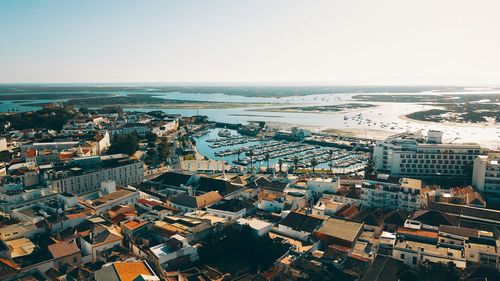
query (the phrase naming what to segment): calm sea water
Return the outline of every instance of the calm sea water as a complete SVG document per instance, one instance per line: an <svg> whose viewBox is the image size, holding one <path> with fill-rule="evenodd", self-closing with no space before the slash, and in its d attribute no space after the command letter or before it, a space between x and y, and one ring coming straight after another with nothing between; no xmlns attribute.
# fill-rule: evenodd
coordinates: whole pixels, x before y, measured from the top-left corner
<svg viewBox="0 0 500 281"><path fill-rule="evenodd" d="M170 113L177 113L187 116L198 114L207 115L213 121L233 123L246 123L252 121L263 121L276 123L284 127L297 126L307 127L313 130L333 129L354 130L363 136L380 139L391 133L420 130L444 130L444 140L458 142L477 142L487 147L495 149L500 148L500 124L492 123L479 125L471 124L424 123L399 118L412 112L435 108L411 103L380 103L368 102L378 106L374 108L357 109L346 113L310 113L276 112L270 111L277 107L307 105L331 105L354 102L351 97L357 93L343 93L337 92L333 94L287 96L283 97L266 97L246 95L229 95L217 93L183 93L179 92L161 93L150 93L160 98L195 101L237 102L242 104L249 103L268 103L274 106L269 108L256 108L248 107L225 109L164 109L163 111ZM4 112L13 111L29 111L38 109L38 107L30 106L22 106L22 104L43 103L54 101L49 99L36 100L23 102L3 100L0 93L0 111ZM467 89L462 91L453 90L450 94L492 93L491 89L483 89L471 91ZM145 111L158 110L152 108L135 108L128 111ZM127 91L118 91L122 95L127 94ZM420 94L429 94L433 92L425 91ZM384 94L380 92L371 94ZM81 93L89 93L87 90ZM392 95L398 92L391 92ZM138 92L129 92L135 94Z"/></svg>

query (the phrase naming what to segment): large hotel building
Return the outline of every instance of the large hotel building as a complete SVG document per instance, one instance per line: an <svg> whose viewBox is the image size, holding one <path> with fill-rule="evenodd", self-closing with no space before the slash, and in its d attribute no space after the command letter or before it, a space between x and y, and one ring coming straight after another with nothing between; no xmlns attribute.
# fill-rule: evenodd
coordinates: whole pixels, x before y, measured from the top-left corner
<svg viewBox="0 0 500 281"><path fill-rule="evenodd" d="M399 177L407 177L424 179L441 178L451 178L455 179L466 178L470 178L472 174L473 164L476 157L482 153L480 145L475 143L452 144L452 143L442 144L442 132L430 130L426 141L422 142L416 139L405 138L401 135L389 138L376 144L373 155L375 170L382 171L388 173L392 176Z"/></svg>

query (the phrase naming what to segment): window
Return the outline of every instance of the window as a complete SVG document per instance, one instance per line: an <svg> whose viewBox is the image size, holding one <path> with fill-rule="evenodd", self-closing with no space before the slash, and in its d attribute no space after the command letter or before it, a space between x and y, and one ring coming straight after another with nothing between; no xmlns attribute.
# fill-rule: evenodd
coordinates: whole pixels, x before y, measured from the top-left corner
<svg viewBox="0 0 500 281"><path fill-rule="evenodd" d="M401 254L400 258L403 259L405 259L405 254Z"/></svg>
<svg viewBox="0 0 500 281"><path fill-rule="evenodd" d="M417 262L417 257L412 257L412 262L415 266Z"/></svg>

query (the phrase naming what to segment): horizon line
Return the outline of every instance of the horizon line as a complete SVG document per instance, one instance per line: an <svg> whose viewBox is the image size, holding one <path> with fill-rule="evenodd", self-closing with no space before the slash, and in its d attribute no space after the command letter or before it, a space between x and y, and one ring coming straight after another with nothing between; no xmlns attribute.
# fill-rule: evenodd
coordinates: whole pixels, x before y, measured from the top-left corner
<svg viewBox="0 0 500 281"><path fill-rule="evenodd" d="M220 81L178 82L152 82L135 81L133 82L0 82L0 86L56 86L60 85L75 86L109 86L133 86L137 85L146 86L291 86L296 87L307 86L311 87L316 86L329 86L333 87L340 86L353 86L357 87L378 86L386 86L409 87L424 86L429 87L433 86L444 87L463 87L467 86L480 87L500 87L500 84L488 83L364 83L348 82L310 81L312 82L304 81L295 82L285 81L277 81L273 82L267 81L240 81L228 82Z"/></svg>

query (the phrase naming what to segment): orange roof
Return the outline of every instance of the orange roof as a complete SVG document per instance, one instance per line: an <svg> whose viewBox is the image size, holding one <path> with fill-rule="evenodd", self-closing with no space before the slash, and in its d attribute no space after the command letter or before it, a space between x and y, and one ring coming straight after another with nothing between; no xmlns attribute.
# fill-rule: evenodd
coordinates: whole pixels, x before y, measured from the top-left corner
<svg viewBox="0 0 500 281"><path fill-rule="evenodd" d="M154 273L150 271L148 267L146 266L145 262L116 262L115 264L114 262L114 267L121 281L132 281L140 275L142 274L147 275L154 275Z"/></svg>
<svg viewBox="0 0 500 281"><path fill-rule="evenodd" d="M34 157L36 154L36 150L32 149L29 149L25 151L26 158L27 157Z"/></svg>
<svg viewBox="0 0 500 281"><path fill-rule="evenodd" d="M138 200L138 203L146 205L151 206L153 207L161 204L162 203L155 200L150 200L142 198Z"/></svg>
<svg viewBox="0 0 500 281"><path fill-rule="evenodd" d="M83 213L76 213L74 214L66 214L65 216L69 219L74 219L84 217L85 217L87 216Z"/></svg>
<svg viewBox="0 0 500 281"><path fill-rule="evenodd" d="M135 220L130 220L126 222L121 223L129 229L132 230L134 230L148 223L146 221L142 222Z"/></svg>
<svg viewBox="0 0 500 281"><path fill-rule="evenodd" d="M345 208L346 209L340 210L337 214L337 215L343 217L350 218L357 214L359 212L358 208L354 205L350 205Z"/></svg>
<svg viewBox="0 0 500 281"><path fill-rule="evenodd" d="M438 239L439 234L438 233L437 231L424 230L420 229L414 229L402 227L399 227L397 231L398 233L411 235L425 237L436 239Z"/></svg>
<svg viewBox="0 0 500 281"><path fill-rule="evenodd" d="M60 258L75 254L79 252L80 250L76 244L77 243L69 243L65 241L57 243L48 246L48 249L54 258Z"/></svg>
<svg viewBox="0 0 500 281"><path fill-rule="evenodd" d="M0 263L3 263L12 268L17 270L18 268L19 270L19 265L18 265L12 261L7 259L1 258L0 259Z"/></svg>

